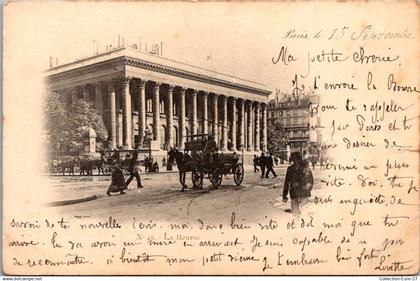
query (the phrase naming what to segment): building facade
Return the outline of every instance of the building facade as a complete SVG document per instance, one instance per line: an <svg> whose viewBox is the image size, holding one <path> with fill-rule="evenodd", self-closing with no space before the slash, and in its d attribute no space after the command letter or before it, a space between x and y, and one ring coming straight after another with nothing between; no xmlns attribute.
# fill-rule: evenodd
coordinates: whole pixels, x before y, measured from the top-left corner
<svg viewBox="0 0 420 281"><path fill-rule="evenodd" d="M170 146L183 150L187 136L198 134L213 134L221 151L244 151L252 153L267 149L267 101L271 92L263 88L261 84L197 67L128 48L122 47L107 52L59 66L53 67L46 71L47 90L57 93L68 105L82 99L93 105L101 114L107 129L110 148L131 149L144 146L146 137L152 138L154 146L162 153Z"/></svg>
<svg viewBox="0 0 420 281"><path fill-rule="evenodd" d="M319 96L315 95L304 95L297 99L291 96L285 95L283 97L270 100L268 104L268 114L267 118L270 125L275 122L281 122L288 133L290 150L303 152L312 146L317 147L317 145L321 143L321 136L320 131L316 128L320 128L321 122L320 118L315 114L310 112L310 105L315 106L319 103Z"/></svg>

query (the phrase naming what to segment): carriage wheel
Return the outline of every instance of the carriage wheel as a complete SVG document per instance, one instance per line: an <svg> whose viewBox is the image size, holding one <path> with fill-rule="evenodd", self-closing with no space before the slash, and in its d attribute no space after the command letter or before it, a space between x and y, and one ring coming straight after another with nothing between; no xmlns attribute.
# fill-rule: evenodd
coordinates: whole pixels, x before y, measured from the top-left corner
<svg viewBox="0 0 420 281"><path fill-rule="evenodd" d="M202 171L193 170L192 177L193 187L197 189L201 189L203 185L203 179L204 175Z"/></svg>
<svg viewBox="0 0 420 281"><path fill-rule="evenodd" d="M210 176L210 180L214 187L216 188L220 186L222 181L222 174L220 169L216 169Z"/></svg>
<svg viewBox="0 0 420 281"><path fill-rule="evenodd" d="M237 186L238 186L242 183L244 176L244 169L242 164L240 163L239 163L235 166L234 173L234 181Z"/></svg>

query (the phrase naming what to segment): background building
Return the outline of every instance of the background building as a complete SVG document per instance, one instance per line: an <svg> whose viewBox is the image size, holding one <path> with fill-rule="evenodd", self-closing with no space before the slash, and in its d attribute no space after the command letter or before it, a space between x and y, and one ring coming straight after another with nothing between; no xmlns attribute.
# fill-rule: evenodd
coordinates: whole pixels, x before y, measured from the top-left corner
<svg viewBox="0 0 420 281"><path fill-rule="evenodd" d="M281 122L287 131L289 138L290 151L300 151L316 149L322 141L322 139L319 128L321 125L321 120L314 111L311 115L310 109L310 105L315 106L319 103L319 95L300 95L296 98L291 95L284 94L280 97L280 93L276 93L276 98L269 101L268 106L267 117L269 124L273 124L275 122Z"/></svg>

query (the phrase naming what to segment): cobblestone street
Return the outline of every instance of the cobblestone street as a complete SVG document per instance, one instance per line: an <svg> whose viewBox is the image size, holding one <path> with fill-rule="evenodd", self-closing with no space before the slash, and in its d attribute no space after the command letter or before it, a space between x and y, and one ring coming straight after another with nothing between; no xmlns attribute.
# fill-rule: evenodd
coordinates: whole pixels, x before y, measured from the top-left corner
<svg viewBox="0 0 420 281"><path fill-rule="evenodd" d="M222 185L217 189L212 189L208 179L204 180L203 190L191 190L191 173L187 174L186 182L189 188L180 193L181 189L177 172L152 174L141 174L143 189L136 189L135 180L131 182L126 194L121 195L117 193L107 197L106 192L110 182L110 176L52 176L48 178L52 184L50 188L53 195L51 200L62 203L62 206L54 206L48 208L55 209L62 215L71 215L97 217L113 216L123 220L130 220L134 217L144 220L184 221L200 218L210 221L230 220L233 211L237 218L246 218L249 222L267 217L278 218L282 216L291 216L291 214L285 213L285 209L290 208L290 201L286 203L281 202L284 179L287 166L279 166L275 168L278 178L261 178L259 173L254 173L251 167L246 168L244 182L239 186L234 185L232 176L223 178ZM321 191L319 183L319 167L314 170L315 183L312 197ZM311 204L308 204L307 211L310 212Z"/></svg>

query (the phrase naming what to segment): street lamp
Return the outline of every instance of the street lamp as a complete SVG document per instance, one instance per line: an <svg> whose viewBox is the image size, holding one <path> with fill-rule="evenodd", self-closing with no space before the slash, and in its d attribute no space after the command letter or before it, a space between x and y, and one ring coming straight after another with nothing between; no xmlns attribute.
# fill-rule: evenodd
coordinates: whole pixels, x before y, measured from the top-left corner
<svg viewBox="0 0 420 281"><path fill-rule="evenodd" d="M58 141L56 145L56 151L57 163L58 165L59 159L59 154L60 144Z"/></svg>
<svg viewBox="0 0 420 281"><path fill-rule="evenodd" d="M149 160L151 157L151 142L153 133L149 131L151 130L147 129L145 132L145 139L147 143L148 141L149 155Z"/></svg>

